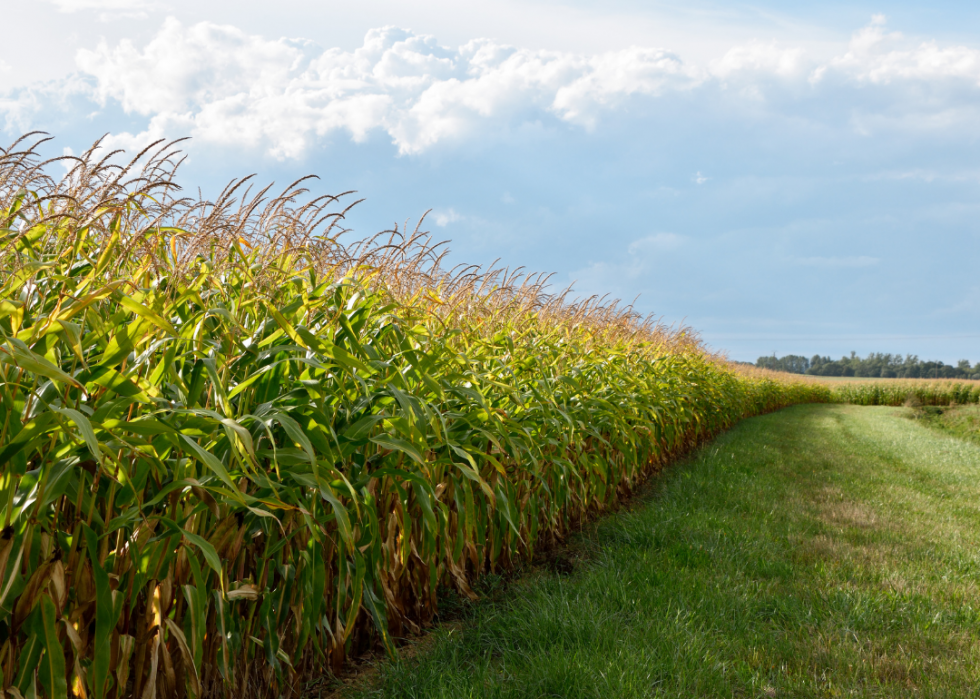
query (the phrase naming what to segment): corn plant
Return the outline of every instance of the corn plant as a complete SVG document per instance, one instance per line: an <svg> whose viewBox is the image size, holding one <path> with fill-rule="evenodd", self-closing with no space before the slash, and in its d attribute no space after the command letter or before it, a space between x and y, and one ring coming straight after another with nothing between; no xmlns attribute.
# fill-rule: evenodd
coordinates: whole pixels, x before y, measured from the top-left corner
<svg viewBox="0 0 980 699"><path fill-rule="evenodd" d="M343 211L336 197L308 198L299 182L277 197L235 181L214 203L182 199L173 179L179 158L171 144L156 144L126 165L93 149L73 161L70 175L56 182L33 146L20 141L0 154L0 651L0 688L12 697L201 697L237 692L260 696L293 696L309 681L341 668L347 656L380 646L395 654L398 640L427 626L438 609L438 590L445 585L469 596L476 576L513 565L619 501L651 470L741 418L799 402L831 400L826 386L741 375L705 352L690 331L667 329L620 307L548 294L547 279L478 268L442 269L441 248L419 233L392 232L350 245L340 243Z"/></svg>
<svg viewBox="0 0 980 699"><path fill-rule="evenodd" d="M885 379L864 381L843 382L832 387L835 402L865 405L877 405L898 406L906 404L931 405L972 404L980 402L980 386L976 381L960 380Z"/></svg>

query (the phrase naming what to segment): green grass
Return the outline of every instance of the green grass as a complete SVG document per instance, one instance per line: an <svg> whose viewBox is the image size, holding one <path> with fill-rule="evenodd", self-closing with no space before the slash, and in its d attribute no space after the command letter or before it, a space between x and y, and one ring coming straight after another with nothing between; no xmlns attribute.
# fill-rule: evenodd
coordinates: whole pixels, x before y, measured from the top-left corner
<svg viewBox="0 0 980 699"><path fill-rule="evenodd" d="M481 603L463 622L441 628L413 659L382 666L372 688L351 691L359 697L960 697L977 695L980 679L980 448L904 418L902 409L811 404L745 421L657 479L632 509L607 518L572 544L572 556L587 559L567 575L541 568L511 585L497 601Z"/></svg>
<svg viewBox="0 0 980 699"><path fill-rule="evenodd" d="M944 407L925 406L912 411L909 416L938 431L973 442L980 443L980 406L976 405Z"/></svg>

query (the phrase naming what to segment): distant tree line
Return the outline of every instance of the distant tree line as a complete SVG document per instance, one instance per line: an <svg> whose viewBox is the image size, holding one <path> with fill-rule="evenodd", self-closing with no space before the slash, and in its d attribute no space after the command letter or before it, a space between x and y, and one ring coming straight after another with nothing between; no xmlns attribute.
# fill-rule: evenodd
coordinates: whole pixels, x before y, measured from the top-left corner
<svg viewBox="0 0 980 699"><path fill-rule="evenodd" d="M902 355L883 353L872 353L863 359L853 352L849 355L837 360L816 355L808 359L804 356L794 355L760 357L755 366L768 369L792 373L822 376L840 376L898 378L947 378L980 380L980 362L972 366L968 360L960 360L955 367L939 361L922 361L915 355Z"/></svg>

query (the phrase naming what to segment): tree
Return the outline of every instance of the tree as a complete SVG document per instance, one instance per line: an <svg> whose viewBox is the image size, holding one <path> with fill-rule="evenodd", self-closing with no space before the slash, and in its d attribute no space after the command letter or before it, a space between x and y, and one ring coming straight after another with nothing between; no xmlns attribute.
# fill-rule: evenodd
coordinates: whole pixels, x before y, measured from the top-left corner
<svg viewBox="0 0 980 699"><path fill-rule="evenodd" d="M756 363L758 367L779 371L824 376L850 376L874 378L951 378L980 380L980 362L973 366L965 359L957 361L956 366L948 365L941 361L921 361L917 355L909 354L871 353L863 359L852 351L849 355L833 361L829 356L814 355L810 358L795 355L760 357Z"/></svg>

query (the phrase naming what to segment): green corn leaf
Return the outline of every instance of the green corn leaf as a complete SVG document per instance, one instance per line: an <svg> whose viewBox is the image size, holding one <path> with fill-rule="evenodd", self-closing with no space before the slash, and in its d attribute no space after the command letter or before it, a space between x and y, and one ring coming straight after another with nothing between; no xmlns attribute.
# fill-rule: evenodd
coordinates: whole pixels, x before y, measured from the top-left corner
<svg viewBox="0 0 980 699"><path fill-rule="evenodd" d="M0 466L5 464L22 451L29 451L37 442L51 431L57 428L58 424L55 414L51 412L45 412L28 422L0 452Z"/></svg>
<svg viewBox="0 0 980 699"><path fill-rule="evenodd" d="M107 419L102 421L102 425L106 430L114 431L127 432L147 437L166 434L175 434L176 430L160 420L150 417L146 417L131 421L112 419Z"/></svg>
<svg viewBox="0 0 980 699"><path fill-rule="evenodd" d="M345 642L350 637L354 630L354 622L360 610L363 599L363 586L367 568L365 558L358 551L354 550L353 554L355 565L349 610L347 616L344 627Z"/></svg>
<svg viewBox="0 0 980 699"><path fill-rule="evenodd" d="M29 632L26 642L21 645L18 660L18 674L14 684L23 695L27 697L29 689L34 687L34 679L38 664L44 651L44 630L39 606L25 625Z"/></svg>
<svg viewBox="0 0 980 699"><path fill-rule="evenodd" d="M111 635L116 623L116 612L108 575L99 561L97 536L90 527L82 525L96 588L96 619L91 672L90 690L94 699L102 699L106 695L109 672L111 645Z"/></svg>
<svg viewBox="0 0 980 699"><path fill-rule="evenodd" d="M200 447L196 442L185 435L181 434L180 439L184 444L188 446L198 459L208 467L228 488L230 492L238 493L239 492L225 466L217 457ZM240 493L236 498L243 506L245 502Z"/></svg>
<svg viewBox="0 0 980 699"><path fill-rule="evenodd" d="M382 447L390 450L404 453L423 467L427 464L421 453L410 443L402 439L388 435L380 435L375 437L371 437L370 441Z"/></svg>
<svg viewBox="0 0 980 699"><path fill-rule="evenodd" d="M115 333L107 346L98 363L106 366L113 367L117 365L135 350L135 343L140 339L140 322L137 321L128 325L123 325L117 328Z"/></svg>
<svg viewBox="0 0 980 699"><path fill-rule="evenodd" d="M39 676L46 695L52 699L68 699L68 692L66 674L65 659L61 640L58 635L57 628L58 615L53 600L46 594L42 594L40 599L41 624L43 636L44 655L39 668Z"/></svg>
<svg viewBox="0 0 980 699"><path fill-rule="evenodd" d="M174 532L182 535L190 543L199 549L203 555L208 566L217 573L219 580L223 581L223 568L221 560L217 552L212 544L202 537L184 529L171 520L161 517L160 521Z"/></svg>
<svg viewBox="0 0 980 699"><path fill-rule="evenodd" d="M208 611L201 601L197 586L185 585L183 591L187 605L187 611L184 617L185 621L185 635L189 640L189 644L196 669L200 669L203 652L203 646L206 629L205 624Z"/></svg>
<svg viewBox="0 0 980 699"><path fill-rule="evenodd" d="M416 500L422 509L423 516L423 520L429 532L434 535L439 532L438 524L433 510L429 492L425 486L417 482L412 483L416 496Z"/></svg>
<svg viewBox="0 0 980 699"><path fill-rule="evenodd" d="M0 299L0 320L19 311L23 308L23 301L11 299L10 300L4 299Z"/></svg>
<svg viewBox="0 0 980 699"><path fill-rule="evenodd" d="M353 441L359 441L368 437L376 424L386 419L385 415L368 415L358 420L346 428L342 433L344 438Z"/></svg>
<svg viewBox="0 0 980 699"><path fill-rule="evenodd" d="M292 418L284 413L276 411L267 416L268 420L273 420L279 423L285 430L291 439L299 444L301 448L307 456L312 466L316 469L317 463L317 458L311 442L298 423Z"/></svg>
<svg viewBox="0 0 980 699"><path fill-rule="evenodd" d="M319 488L322 498L330 504L335 515L338 529L343 540L349 547L354 548L354 541L350 521L347 509L342 504L334 493L330 485L324 482L320 482Z"/></svg>
<svg viewBox="0 0 980 699"><path fill-rule="evenodd" d="M383 600L375 595L374 591L370 585L366 585L364 589L363 600L365 605L368 609L375 623L375 627L378 631L385 649L390 659L396 660L398 656L397 651L388 633L388 623Z"/></svg>
<svg viewBox="0 0 980 699"><path fill-rule="evenodd" d="M119 300L120 305L137 315L141 316L159 328L164 330L172 336L178 336L177 330L167 320L151 309L136 301L130 297L125 295L120 295Z"/></svg>
<svg viewBox="0 0 980 699"><path fill-rule="evenodd" d="M500 511L511 528L517 537L523 541L520 531L515 519L515 514L513 502L508 496L505 488L501 483L495 489L496 500Z"/></svg>
<svg viewBox="0 0 980 699"><path fill-rule="evenodd" d="M206 370L220 408L226 415L229 414L228 403L228 399L225 390L218 372L214 358L206 358L201 361Z"/></svg>
<svg viewBox="0 0 980 699"><path fill-rule="evenodd" d="M143 403L152 404L152 400L147 393L131 380L127 378L110 366L101 364L82 371L76 377L78 381L86 386L92 392L100 386L108 389L121 396L132 397ZM148 386L151 394L159 395L157 391Z"/></svg>
<svg viewBox="0 0 980 699"><path fill-rule="evenodd" d="M229 638L231 631L229 614L222 590L212 590L214 599L217 623L217 630L220 643L218 650L218 665L219 671L226 682L231 682L233 668Z"/></svg>
<svg viewBox="0 0 980 699"><path fill-rule="evenodd" d="M56 408L55 412L65 416L75 423L82 435L85 443L92 456L101 464L103 464L104 459L100 445L90 422L87 417L78 411L68 408Z"/></svg>
<svg viewBox="0 0 980 699"><path fill-rule="evenodd" d="M71 386L82 388L81 384L46 359L34 353L19 340L12 339L4 346L0 346L0 362L18 367L28 372Z"/></svg>

